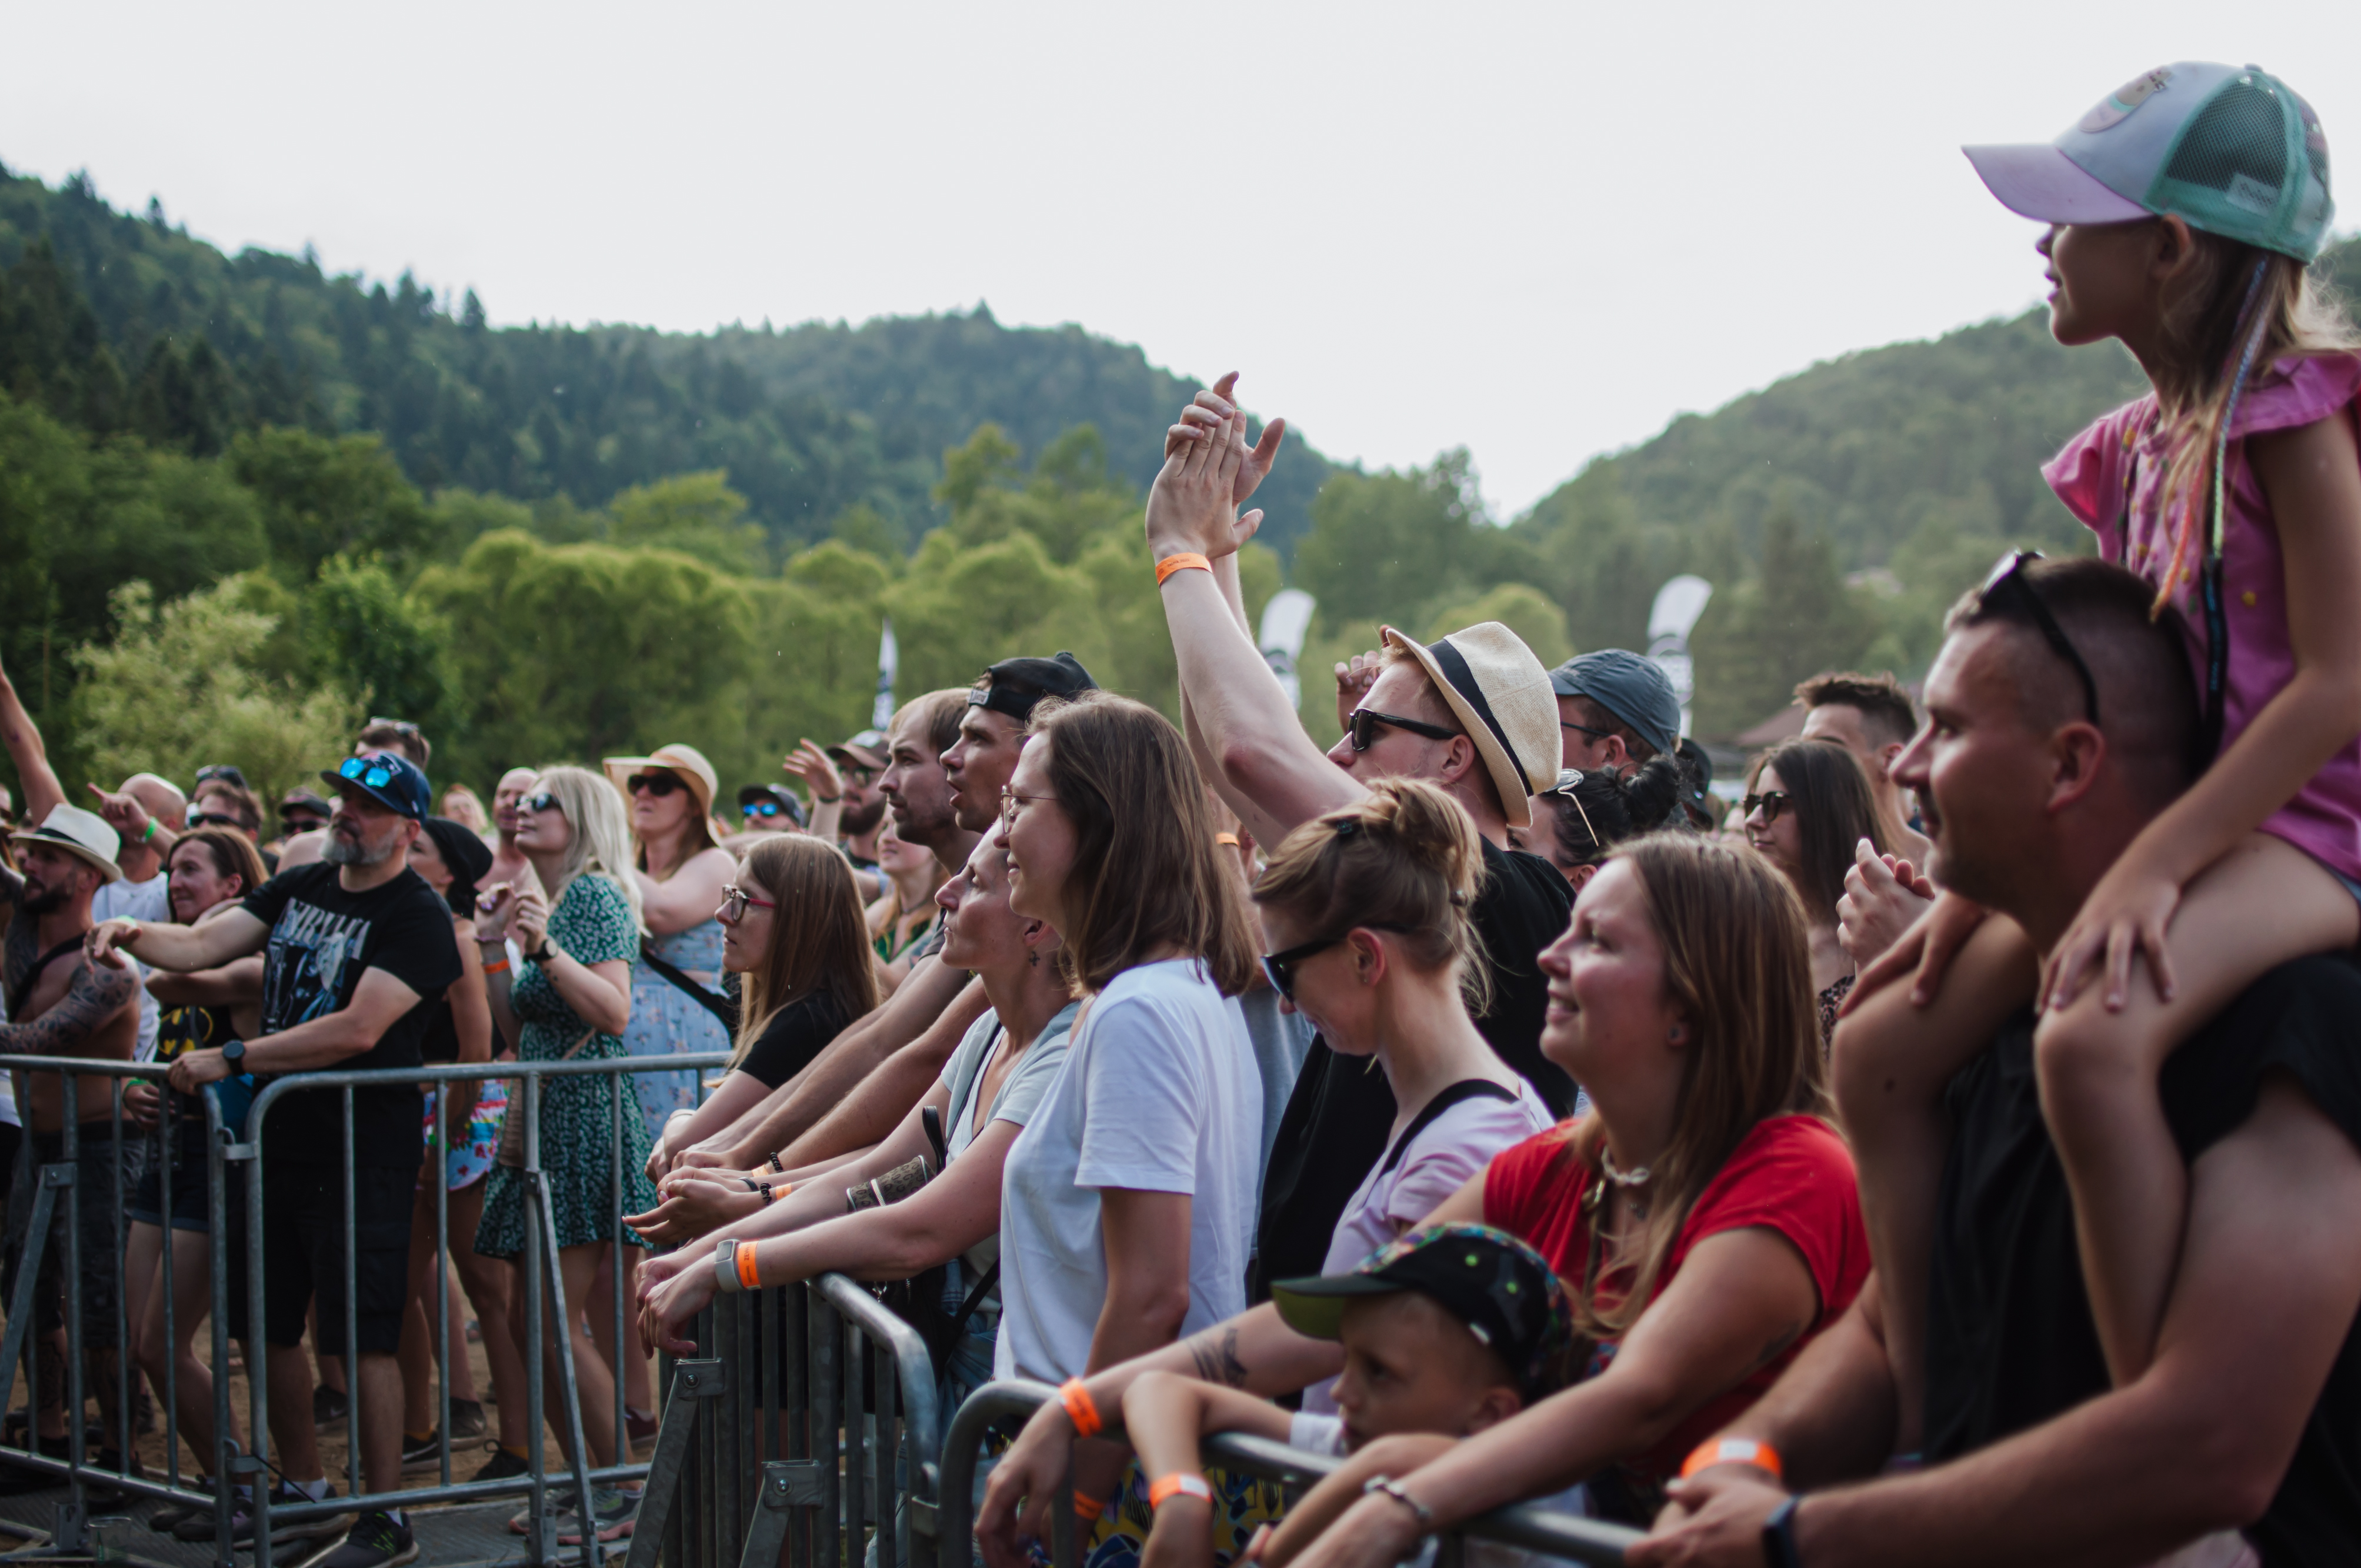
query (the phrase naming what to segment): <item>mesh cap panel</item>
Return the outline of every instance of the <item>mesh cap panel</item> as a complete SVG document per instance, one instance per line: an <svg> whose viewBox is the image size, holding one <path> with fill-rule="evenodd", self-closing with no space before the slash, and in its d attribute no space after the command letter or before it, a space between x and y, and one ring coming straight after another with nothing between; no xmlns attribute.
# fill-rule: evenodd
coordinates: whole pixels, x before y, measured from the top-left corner
<svg viewBox="0 0 2361 1568"><path fill-rule="evenodd" d="M2189 124L2162 178L2222 192L2239 204L2266 214L2276 207L2286 171L2287 138L2284 112L2277 94L2257 83L2234 82L2222 89Z"/></svg>

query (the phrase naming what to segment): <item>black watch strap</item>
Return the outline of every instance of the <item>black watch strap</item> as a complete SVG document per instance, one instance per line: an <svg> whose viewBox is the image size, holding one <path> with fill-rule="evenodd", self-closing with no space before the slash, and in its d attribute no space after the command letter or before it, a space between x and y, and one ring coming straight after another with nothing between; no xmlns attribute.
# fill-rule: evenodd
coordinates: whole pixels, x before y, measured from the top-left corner
<svg viewBox="0 0 2361 1568"><path fill-rule="evenodd" d="M246 1043L239 1039L231 1039L221 1047L224 1059L234 1071L243 1071L243 1062L246 1053Z"/></svg>
<svg viewBox="0 0 2361 1568"><path fill-rule="evenodd" d="M1795 1538L1795 1522L1800 1498L1789 1496L1767 1519L1763 1527L1762 1541L1764 1558L1769 1568L1803 1568Z"/></svg>

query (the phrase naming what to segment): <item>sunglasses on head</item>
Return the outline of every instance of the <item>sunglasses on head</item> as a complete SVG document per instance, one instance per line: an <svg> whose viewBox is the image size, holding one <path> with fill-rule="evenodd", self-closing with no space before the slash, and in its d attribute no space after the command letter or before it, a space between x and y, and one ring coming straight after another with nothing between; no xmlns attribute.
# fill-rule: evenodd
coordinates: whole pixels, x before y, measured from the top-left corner
<svg viewBox="0 0 2361 1568"><path fill-rule="evenodd" d="M394 778L393 771L381 763L359 757L346 758L337 771L342 778L359 783L371 789L386 788Z"/></svg>
<svg viewBox="0 0 2361 1568"><path fill-rule="evenodd" d="M1419 720L1365 708L1356 708L1349 717L1347 729L1353 751L1359 752L1368 750L1374 740L1374 729L1380 725L1403 730L1433 740L1446 740L1461 735L1464 731Z"/></svg>
<svg viewBox="0 0 2361 1568"><path fill-rule="evenodd" d="M1575 806L1580 818L1594 845L1602 843L1575 792L1587 775L1582 770L1567 768L1561 770L1554 784L1543 793L1546 795L1561 796ZM1579 726L1561 726L1579 729Z"/></svg>
<svg viewBox="0 0 2361 1568"><path fill-rule="evenodd" d="M1758 794L1748 794L1741 801L1741 821L1752 817L1759 808L1766 826L1774 824L1793 803L1793 796L1785 791L1770 791Z"/></svg>
<svg viewBox="0 0 2361 1568"><path fill-rule="evenodd" d="M631 774L625 781L626 794L636 794L643 789L652 795L660 798L666 797L684 787L677 776L666 771Z"/></svg>
<svg viewBox="0 0 2361 1568"><path fill-rule="evenodd" d="M373 717L368 720L367 728L375 729L389 729L407 738L414 738L423 733L416 723L379 717Z"/></svg>
<svg viewBox="0 0 2361 1568"><path fill-rule="evenodd" d="M2096 727L2100 721L2098 696L2092 670L2023 572L2027 563L2043 559L2040 551L2018 550L2001 557L1979 591L1979 605L1992 607L2006 593L2026 609L2054 652L2074 668L2083 692L2087 720Z"/></svg>
<svg viewBox="0 0 2361 1568"><path fill-rule="evenodd" d="M247 787L247 782L240 769L233 764L214 764L201 767L195 773L195 782L200 784L218 779L231 782L242 787Z"/></svg>

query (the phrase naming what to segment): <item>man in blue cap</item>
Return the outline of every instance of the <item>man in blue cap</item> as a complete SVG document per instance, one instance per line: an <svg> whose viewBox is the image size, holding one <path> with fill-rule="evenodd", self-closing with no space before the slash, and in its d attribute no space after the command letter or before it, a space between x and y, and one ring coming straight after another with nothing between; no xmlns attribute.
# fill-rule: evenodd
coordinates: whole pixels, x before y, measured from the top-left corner
<svg viewBox="0 0 2361 1568"><path fill-rule="evenodd" d="M260 950L266 956L259 1035L182 1054L172 1064L170 1086L184 1093L243 1074L415 1068L433 1004L463 972L447 906L407 862L430 811L431 789L420 767L394 751L368 751L321 774L337 796L321 861L281 872L233 909L193 927L117 917L94 927L86 944L93 962L119 964L118 950L159 969L182 972L216 968ZM357 1345L345 1344L345 1142L339 1090L297 1091L271 1108L264 1126L263 1332L268 1346L270 1430L284 1476L275 1502L316 1501L328 1495L315 1442L308 1362L301 1347L307 1309L318 1299L318 1350L346 1357L357 1376L364 1474L371 1493L401 1488L402 1382L396 1357L405 1310L412 1197L422 1157L416 1086L401 1083L351 1091ZM362 1513L322 1568L392 1568L417 1556L414 1539L400 1510ZM251 1533L243 1510L234 1530Z"/></svg>
<svg viewBox="0 0 2361 1568"><path fill-rule="evenodd" d="M1628 775L1657 755L1674 753L1679 745L1681 718L1679 704L1668 675L1653 661L1625 650L1607 649L1576 656L1558 666L1549 674L1558 707L1565 768Z"/></svg>

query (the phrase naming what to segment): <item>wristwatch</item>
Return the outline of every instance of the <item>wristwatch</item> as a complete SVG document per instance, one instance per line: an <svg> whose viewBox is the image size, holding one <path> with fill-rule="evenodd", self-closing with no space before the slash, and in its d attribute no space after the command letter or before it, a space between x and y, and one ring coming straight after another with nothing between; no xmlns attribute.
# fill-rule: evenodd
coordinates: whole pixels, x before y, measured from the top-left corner
<svg viewBox="0 0 2361 1568"><path fill-rule="evenodd" d="M230 1039L221 1048L222 1056L232 1075L236 1076L244 1071L243 1062L247 1050L246 1043L239 1039Z"/></svg>

